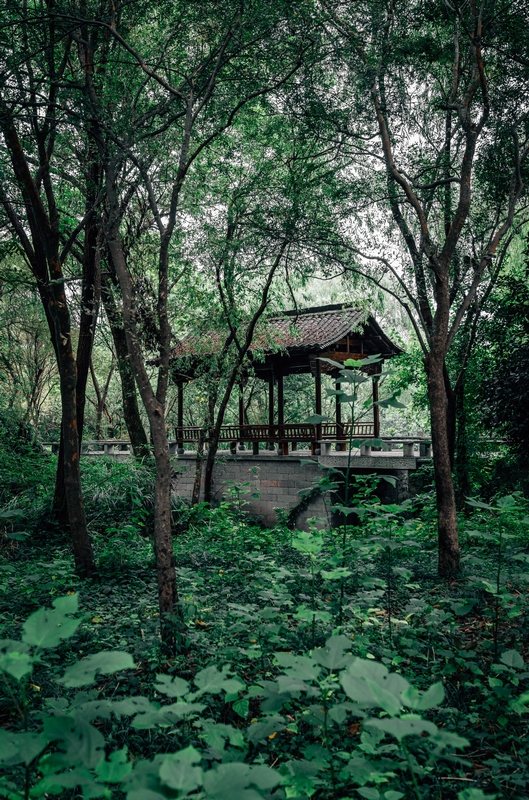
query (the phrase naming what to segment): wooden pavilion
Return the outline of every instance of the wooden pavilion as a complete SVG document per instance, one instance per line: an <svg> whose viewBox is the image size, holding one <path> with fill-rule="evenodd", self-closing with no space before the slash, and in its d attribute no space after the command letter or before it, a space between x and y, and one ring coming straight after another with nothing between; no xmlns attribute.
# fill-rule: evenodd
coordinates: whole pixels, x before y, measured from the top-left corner
<svg viewBox="0 0 529 800"><path fill-rule="evenodd" d="M380 354L385 359L401 353L401 349L391 341L372 316L367 316L360 310L344 305L328 305L300 310L292 310L266 320L256 334L253 347L249 354L249 371L269 384L269 417L267 425L246 425L244 419L243 383L240 387L239 406L239 424L222 426L220 440L230 442L232 450L245 449L245 443L251 443L254 455L259 453L259 443L265 442L269 449L275 449L275 442L279 445L279 454L288 455L290 443L293 451L301 441L309 443L314 454L320 441L336 441L336 448L343 451L351 434L349 425L342 422L340 402L336 402L335 422L325 422L284 424L284 377L294 374L312 374L314 378L314 406L317 417L322 415L322 374L327 374L337 380L339 371L320 359L325 358L341 363L349 359L360 360L370 355ZM176 431L179 452L183 452L184 443L196 443L202 437L208 439L199 427L184 427L183 422L183 385L200 374L199 365L209 353L217 349L217 336L202 338L189 336L177 343L172 355L174 375L178 386L178 425ZM355 438L377 438L380 433L378 402L378 382L382 365L376 364L365 367L364 371L372 376L373 408L373 420L355 424L352 434Z"/></svg>

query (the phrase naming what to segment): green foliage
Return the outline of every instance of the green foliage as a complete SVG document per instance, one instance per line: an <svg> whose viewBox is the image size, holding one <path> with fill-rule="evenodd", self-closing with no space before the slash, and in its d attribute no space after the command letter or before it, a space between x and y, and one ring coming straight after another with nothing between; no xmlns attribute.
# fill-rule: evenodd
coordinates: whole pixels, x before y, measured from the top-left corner
<svg viewBox="0 0 529 800"><path fill-rule="evenodd" d="M57 794L66 797L77 785L84 796L103 796L120 791L131 797L224 797L226 792L247 797L381 797L435 797L439 782L450 800L461 792L460 777L472 782L466 791L522 800L524 789L529 697L527 661L528 598L526 507L519 495L485 504L478 500L463 534L465 578L452 585L439 585L434 575L435 531L425 504L381 504L374 493L374 480L360 482L353 493L360 522L349 526L344 562L341 529L327 531L314 519L308 532L252 527L235 508L199 509L174 544L182 607L187 623L187 654L168 662L159 650L151 544L140 529L130 530L124 543L114 542L112 558L105 532L96 538L96 546L108 554L102 561L103 587L82 587L81 612L76 611L79 581L70 568L58 573L64 555L60 549L47 553L50 564L47 579L34 538L13 543L1 566L16 565L16 572L2 570L4 639L0 644L0 669L9 688L2 702L4 725L0 744L6 796ZM501 582L497 593L498 541L502 540ZM32 611L25 623L19 609Z"/></svg>
<svg viewBox="0 0 529 800"><path fill-rule="evenodd" d="M249 689L224 666L219 670L214 664L197 672L193 679L194 688L183 678L158 675L154 691L176 701L165 704L140 696L98 700L98 691L65 696L47 703L47 711L36 713L28 699L29 676L39 662L38 647L54 648L63 639L71 638L80 620L71 618L77 611L77 595L56 598L53 610L40 609L25 622L22 642L3 643L5 652L25 663L23 672L0 660L0 670L12 684L13 697L19 692L22 731L0 730L1 757L5 773L0 785L0 794L11 799L22 797L42 797L78 787L86 798L109 797L113 787L119 785L129 799L152 798L196 796L220 800L234 796L254 800L281 786L289 797L295 791L310 795L328 779L341 792L401 769L398 746L380 745L386 735L398 742L421 740L420 752L441 759L443 751L466 747L466 740L409 711L426 711L443 703L444 691L438 683L422 695L403 676L389 672L382 664L350 656L351 640L343 635L333 636L309 654L297 657L281 652L274 654L279 674L271 679L259 680ZM264 764L261 743L274 738L285 727L281 713L287 707L315 726L316 739L321 741L321 755L303 760L288 760L277 770ZM187 744L174 752L155 753L150 759L131 759L126 746L117 749L105 741L101 723L126 717L131 729L152 731L160 727L182 728ZM60 678L51 678L66 688L95 685L97 671L108 676L135 667L129 653L103 651L73 663ZM219 721L210 702L196 702L199 697L222 694L226 701L260 700L260 717L241 729ZM347 751L331 731L347 719L362 719L366 747ZM300 535L295 548L312 555L320 551L320 545ZM378 765L377 756L387 753L383 770ZM392 789L383 796L389 798L404 796ZM357 761L362 762L364 775L357 773ZM42 634L35 636L36 623L42 625ZM363 788L363 797L376 796ZM378 708L390 716L379 716ZM413 774L417 767L408 761ZM208 749L199 748L201 739Z"/></svg>

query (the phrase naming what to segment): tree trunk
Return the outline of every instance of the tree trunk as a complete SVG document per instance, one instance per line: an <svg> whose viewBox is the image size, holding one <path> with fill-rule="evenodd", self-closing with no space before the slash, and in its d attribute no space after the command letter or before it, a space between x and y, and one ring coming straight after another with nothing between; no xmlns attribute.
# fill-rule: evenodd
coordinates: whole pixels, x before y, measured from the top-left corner
<svg viewBox="0 0 529 800"><path fill-rule="evenodd" d="M76 362L77 367L76 396L77 429L80 450L83 432L87 380L89 371L98 312L99 254L98 242L100 229L97 219L93 217L86 223L83 251L80 323ZM66 497L64 462L59 456L57 468L53 509L54 515L59 523L64 526L69 522ZM99 171L97 164L92 161L88 174L87 186L89 187L86 202L86 213L94 205ZM60 455L64 453L64 445L61 431Z"/></svg>
<svg viewBox="0 0 529 800"><path fill-rule="evenodd" d="M447 403L447 428L448 444L450 459L451 469L454 469L455 452L456 442L456 395L452 388L445 362L443 373Z"/></svg>
<svg viewBox="0 0 529 800"><path fill-rule="evenodd" d="M156 467L154 514L154 545L156 561L161 638L165 652L171 654L184 647L185 623L178 599L171 529L171 467L165 422L164 403L154 394L142 355L133 302L133 286L123 250L119 230L119 205L110 171L107 175L107 195L111 208L110 222L106 233L109 252L119 283L123 304L123 322L128 354L133 369L136 382L148 417Z"/></svg>
<svg viewBox="0 0 529 800"><path fill-rule="evenodd" d="M135 381L128 352L125 332L122 326L122 318L116 307L108 273L102 269L101 274L101 295L111 330L117 357L117 364L120 377L124 418L134 455L138 458L150 457L146 434L139 411Z"/></svg>
<svg viewBox="0 0 529 800"><path fill-rule="evenodd" d="M202 468L204 445L204 440L205 438L203 430L201 430L199 440L197 446L197 452L195 466L195 473L192 493L191 502L192 507L198 504L200 500L200 493L202 474Z"/></svg>
<svg viewBox="0 0 529 800"><path fill-rule="evenodd" d="M156 471L154 501L154 523L155 529L154 546L155 550L160 621L162 642L167 653L182 652L185 648L183 619L178 603L172 535L171 500L171 466L164 417L154 415L150 420L151 437L153 442Z"/></svg>
<svg viewBox="0 0 529 800"><path fill-rule="evenodd" d="M465 504L465 499L471 495L471 490L468 459L467 426L465 402L465 382L463 376L457 384L455 395L456 399L457 432L455 468L456 466L456 494L457 504L460 511L468 511L469 507Z"/></svg>
<svg viewBox="0 0 529 800"><path fill-rule="evenodd" d="M448 429L448 401L444 376L444 355L432 350L427 359L426 364L428 379L428 394L430 405L432 444L434 456L434 469L438 516L438 543L439 547L438 564L439 575L446 577L455 576L459 569L459 560L460 556L455 497L451 465Z"/></svg>

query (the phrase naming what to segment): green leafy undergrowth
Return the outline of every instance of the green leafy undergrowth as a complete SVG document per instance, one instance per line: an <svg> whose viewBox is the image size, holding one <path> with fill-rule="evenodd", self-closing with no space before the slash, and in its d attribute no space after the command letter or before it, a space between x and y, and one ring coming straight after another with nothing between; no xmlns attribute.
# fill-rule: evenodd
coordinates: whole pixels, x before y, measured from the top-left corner
<svg viewBox="0 0 529 800"><path fill-rule="evenodd" d="M241 732L246 749L237 747L226 733L221 761L193 761L190 768L204 770L226 763L262 764L276 771L293 761L311 783L302 788L279 783L271 792L283 791L288 797L384 797L386 792L417 796L407 753L422 797L451 799L464 787L507 798L526 798L529 784L526 700L529 678L526 561L528 533L523 502L517 497L476 507L462 531L465 574L449 584L436 578L436 538L429 514L410 506L385 505L366 494L362 499L361 524L326 531L313 519L310 531L292 531L280 526L269 530L253 525L228 505L189 514L187 529L174 539L178 588L187 626L187 653L168 660L159 649L157 598L152 542L129 515L110 534L102 528L93 536L103 584L80 583L66 548L35 537L13 540L0 552L0 617L4 637L19 640L26 615L68 593L79 591L82 602L74 637L62 640L35 663L27 691L35 715L49 713L44 698L71 703L77 692L97 692L90 700L118 702L135 696L164 704L158 674L187 681L191 693L199 691L194 681L203 670L229 667L245 686L232 699L222 692L205 696L209 709L174 724L141 729L127 715L93 719L105 742L105 754L125 748L132 762L193 747L201 753L210 751L200 717ZM375 730L346 706L344 719L334 720L330 710L336 703L353 703L371 719L394 719L386 709L373 714L346 695L339 668L333 678L337 688L322 686L327 673L315 657L331 638L349 644L341 655L390 670L424 693L434 684L442 684L446 697L438 709L421 712L422 718L469 741L461 760L456 747L430 761L432 742L427 731L403 745L387 731L374 748L396 747L401 768L359 784L341 775L352 757L364 758ZM68 666L108 650L127 653L136 666L125 673L95 673L96 686L70 688L59 682ZM20 724L15 701L6 691L0 699L0 714L6 730L17 731ZM312 678L295 676L280 655L315 661ZM285 679L303 681L310 688L295 690ZM270 726L264 738L253 741L247 731L258 733ZM317 758L328 765L312 774ZM417 709L403 705L398 718ZM248 783L245 791L265 791ZM360 762L355 762L355 775L361 775Z"/></svg>
<svg viewBox="0 0 529 800"><path fill-rule="evenodd" d="M391 672L380 662L351 655L352 640L340 633L302 656L283 651L274 653L274 673L250 684L227 664L208 665L189 678L159 673L148 695L129 693L119 698L99 686L112 675L112 682L125 681L136 665L128 652L105 650L76 660L52 679L55 690L35 708L30 691L35 671L47 672L57 647L75 636L81 621L78 615L78 594L56 598L52 608L40 608L23 623L21 639L0 641L0 670L19 713L18 722L0 730L1 795L11 800L52 795L67 796L74 789L87 798L112 797L117 789L131 800L155 800L186 797L251 800L260 798L355 797L391 800L412 796L420 798L444 763L458 762L458 753L468 746L467 740L437 723L438 707L445 701L443 682L434 683L422 693L399 672ZM157 752L152 745L152 731L165 730L167 745ZM230 723L224 720L228 706L235 718ZM354 728L358 736L343 736Z"/></svg>

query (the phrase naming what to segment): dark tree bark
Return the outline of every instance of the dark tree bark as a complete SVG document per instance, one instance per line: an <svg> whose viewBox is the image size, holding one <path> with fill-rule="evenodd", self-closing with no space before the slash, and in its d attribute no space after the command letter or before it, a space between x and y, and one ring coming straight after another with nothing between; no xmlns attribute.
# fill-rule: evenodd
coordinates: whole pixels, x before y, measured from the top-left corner
<svg viewBox="0 0 529 800"><path fill-rule="evenodd" d="M36 280L48 323L59 369L62 417L61 426L65 493L73 552L77 573L83 577L96 577L97 573L90 539L87 528L80 480L76 390L77 386L77 368L71 340L71 321L65 290L59 246L59 217L49 173L49 161L53 148L46 150L45 143L50 130L38 131L37 138L42 159L41 176L46 196L47 210L42 200L39 187L32 175L9 108L0 97L0 125L21 195L31 236L30 242L23 224L11 204L5 199L4 205L13 228L23 248ZM50 104L55 98L53 90Z"/></svg>
<svg viewBox="0 0 529 800"><path fill-rule="evenodd" d="M120 378L124 418L134 455L138 458L144 458L150 456L147 438L139 410L136 386L127 346L126 338L122 319L115 304L110 276L104 268L101 272L101 297L107 316L116 352L118 369Z"/></svg>
<svg viewBox="0 0 529 800"><path fill-rule="evenodd" d="M101 176L101 168L97 152L89 139L87 156L88 166L85 178L86 191L85 208L86 220L82 256L82 276L79 333L76 358L77 368L76 397L77 429L80 449L83 434L86 397L86 389L97 322L100 288L100 261L101 231L99 215L95 213ZM69 524L69 518L66 497L64 465L64 445L61 431L61 439L57 469L53 508L56 519L63 526Z"/></svg>
<svg viewBox="0 0 529 800"><path fill-rule="evenodd" d="M114 372L115 364L115 359L113 354L110 369L103 390L101 390L92 362L90 364L90 370L93 384L96 395L96 415L95 436L96 440L100 440L104 438L102 428L103 415L106 415L109 424L111 420L106 404L106 400L111 379Z"/></svg>
<svg viewBox="0 0 529 800"><path fill-rule="evenodd" d="M153 391L141 354L141 346L138 333L133 302L133 288L122 246L117 222L119 218L118 205L111 170L107 178L107 195L111 203L110 218L107 233L107 243L120 286L123 305L124 327L128 352L140 394L148 416L156 469L154 493L154 545L156 561L159 609L162 641L169 652L182 649L185 625L178 599L172 538L171 499L171 467L165 421L164 406Z"/></svg>
<svg viewBox="0 0 529 800"><path fill-rule="evenodd" d="M460 511L468 511L469 507L465 502L466 498L471 497L470 473L468 459L469 454L468 443L467 418L465 404L465 381L463 376L456 386L455 394L456 402L457 432L455 459L456 493L456 499L458 507Z"/></svg>

